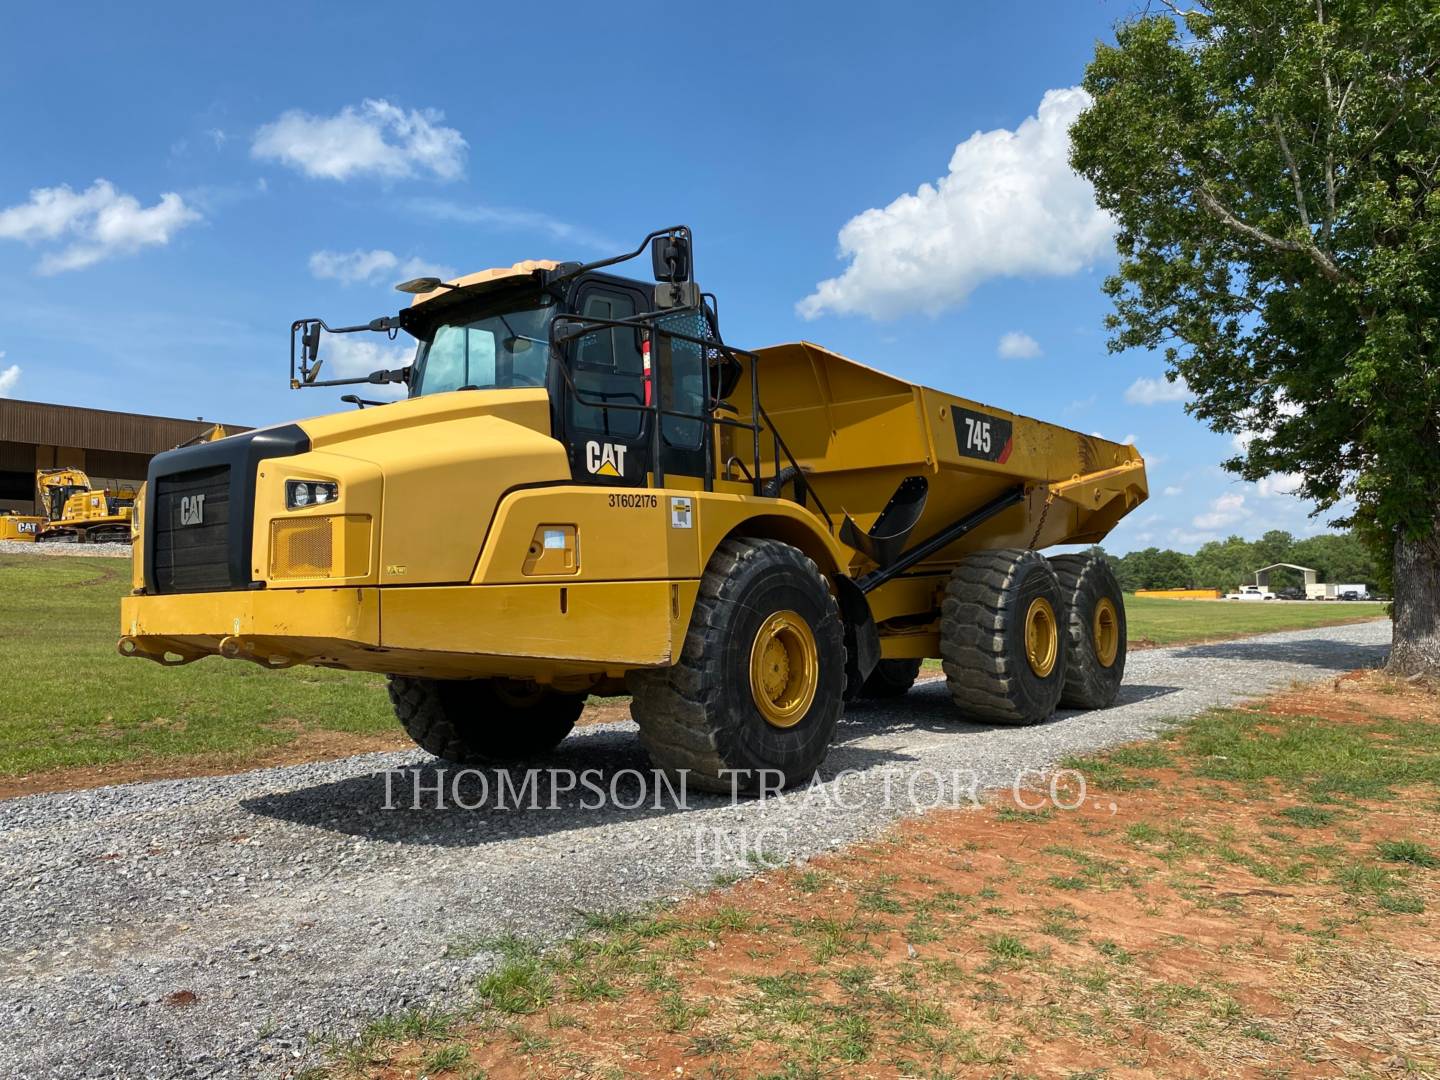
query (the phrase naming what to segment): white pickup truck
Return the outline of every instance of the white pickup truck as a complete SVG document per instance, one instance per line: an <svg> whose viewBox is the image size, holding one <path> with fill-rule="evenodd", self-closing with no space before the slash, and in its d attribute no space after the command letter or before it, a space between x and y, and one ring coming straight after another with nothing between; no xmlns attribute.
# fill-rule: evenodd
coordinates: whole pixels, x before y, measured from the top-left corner
<svg viewBox="0 0 1440 1080"><path fill-rule="evenodd" d="M1244 600L1251 601L1276 600L1276 594L1268 589L1253 585L1242 586L1237 592L1226 593L1225 600Z"/></svg>

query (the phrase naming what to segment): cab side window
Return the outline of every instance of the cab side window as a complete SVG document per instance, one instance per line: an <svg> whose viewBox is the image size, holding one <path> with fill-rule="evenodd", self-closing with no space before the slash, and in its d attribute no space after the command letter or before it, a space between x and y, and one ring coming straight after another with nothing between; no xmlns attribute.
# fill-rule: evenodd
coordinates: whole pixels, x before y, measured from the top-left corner
<svg viewBox="0 0 1440 1080"><path fill-rule="evenodd" d="M571 423L579 430L623 437L634 437L639 434L644 414L638 410L605 408L601 402L640 407L645 404L643 361L638 330L631 328L605 328L595 330L578 339L574 354L572 376L577 393L587 401L572 400ZM617 320L631 317L638 313L634 297L622 291L597 289L585 294L580 312L584 317Z"/></svg>
<svg viewBox="0 0 1440 1080"><path fill-rule="evenodd" d="M706 412L704 358L702 346L692 341L662 336L664 344L668 344L668 363L661 375L661 405L665 410L701 416ZM662 430L666 444L677 449L695 450L701 448L704 431L702 421L667 415L662 421ZM659 320L660 328L695 338L703 338L706 331L702 316L695 313L679 313L665 316Z"/></svg>

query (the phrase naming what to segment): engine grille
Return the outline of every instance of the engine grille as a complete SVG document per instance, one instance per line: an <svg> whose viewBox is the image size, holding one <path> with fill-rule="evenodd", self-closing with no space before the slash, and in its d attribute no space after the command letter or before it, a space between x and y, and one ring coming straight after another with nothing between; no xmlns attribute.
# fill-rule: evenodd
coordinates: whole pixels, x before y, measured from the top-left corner
<svg viewBox="0 0 1440 1080"><path fill-rule="evenodd" d="M230 465L221 465L156 478L148 512L153 532L153 562L156 592L173 592L219 590L244 587L245 582L233 580L229 554L230 492Z"/></svg>

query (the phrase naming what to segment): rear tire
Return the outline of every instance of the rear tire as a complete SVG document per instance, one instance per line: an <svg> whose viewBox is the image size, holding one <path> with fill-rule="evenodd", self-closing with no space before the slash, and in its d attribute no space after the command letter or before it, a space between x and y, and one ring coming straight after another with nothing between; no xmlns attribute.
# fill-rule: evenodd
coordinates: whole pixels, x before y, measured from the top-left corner
<svg viewBox="0 0 1440 1080"><path fill-rule="evenodd" d="M908 693L918 677L923 662L918 659L891 659L880 661L861 687L859 697L871 699L892 699L901 697Z"/></svg>
<svg viewBox="0 0 1440 1080"><path fill-rule="evenodd" d="M1061 703L1066 707L1086 709L1105 708L1114 703L1123 680L1127 647L1127 628L1123 594L1106 559L1084 554L1068 554L1049 559L1059 579L1067 610L1067 657Z"/></svg>
<svg viewBox="0 0 1440 1080"><path fill-rule="evenodd" d="M981 551L965 557L951 575L942 607L941 648L944 670L953 701L969 718L1007 725L1032 725L1050 717L1057 707L1064 684L1067 641L1063 632L1064 608L1059 582L1047 559L1027 548Z"/></svg>
<svg viewBox="0 0 1440 1080"><path fill-rule="evenodd" d="M626 680L633 697L631 709L642 742L657 767L674 776L687 769L686 783L710 791L755 790L762 784L789 786L809 779L825 757L843 706L846 654L842 624L836 601L814 563L796 548L774 540L736 539L721 543L705 571L679 660L670 668L632 671Z"/></svg>
<svg viewBox="0 0 1440 1080"><path fill-rule="evenodd" d="M583 710L587 694L564 693L524 680L493 679L473 680L448 680L388 676L388 692L398 720L418 746L439 758L462 764L507 763L533 758L552 751L569 733Z"/></svg>

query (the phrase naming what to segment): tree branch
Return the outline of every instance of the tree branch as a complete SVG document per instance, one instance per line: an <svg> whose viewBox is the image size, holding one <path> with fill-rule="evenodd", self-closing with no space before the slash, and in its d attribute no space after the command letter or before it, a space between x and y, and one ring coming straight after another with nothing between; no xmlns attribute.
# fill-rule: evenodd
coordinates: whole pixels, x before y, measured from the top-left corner
<svg viewBox="0 0 1440 1080"><path fill-rule="evenodd" d="M1191 9L1183 9L1173 0L1158 0L1161 4L1175 15L1183 18L1193 15L1208 17L1213 16L1213 11L1206 0L1196 0L1198 7Z"/></svg>
<svg viewBox="0 0 1440 1080"><path fill-rule="evenodd" d="M1324 277L1334 283L1351 283L1353 279L1343 272L1328 254L1317 247L1312 241L1303 243L1274 236L1242 221L1223 205L1201 181L1195 185L1194 192L1201 206L1214 217L1233 231L1272 250L1305 255L1315 262Z"/></svg>
<svg viewBox="0 0 1440 1080"><path fill-rule="evenodd" d="M1329 111L1324 138L1325 149L1324 179L1326 191L1326 209L1321 231L1321 242L1325 250L1329 249L1336 212L1335 161L1333 147L1333 135L1340 122L1351 89L1354 85L1353 79L1342 95L1337 106L1328 63L1322 50L1320 64L1326 101ZM1317 16L1319 24L1323 27L1325 23L1324 1L1317 0Z"/></svg>
<svg viewBox="0 0 1440 1080"><path fill-rule="evenodd" d="M1297 164L1281 125L1278 120L1271 120L1272 126L1275 131L1291 178L1301 222L1308 234L1313 232Z"/></svg>

